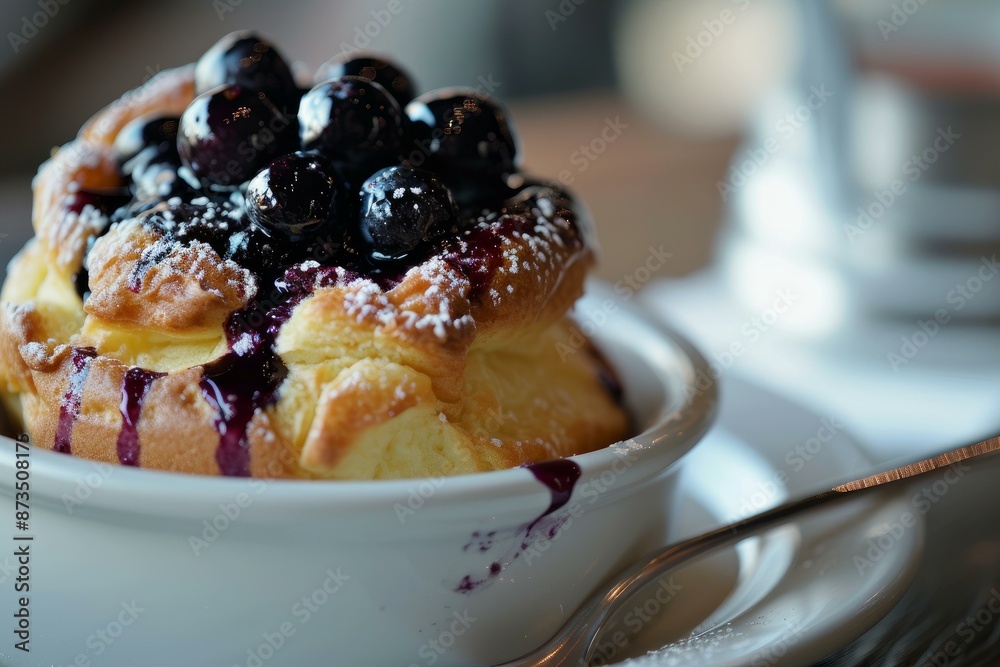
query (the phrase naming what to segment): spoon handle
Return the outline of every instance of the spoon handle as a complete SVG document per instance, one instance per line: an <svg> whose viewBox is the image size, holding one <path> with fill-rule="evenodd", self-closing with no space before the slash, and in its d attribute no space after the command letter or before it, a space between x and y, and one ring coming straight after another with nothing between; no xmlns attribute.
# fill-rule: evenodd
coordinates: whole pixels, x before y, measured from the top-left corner
<svg viewBox="0 0 1000 667"><path fill-rule="evenodd" d="M659 551L623 572L611 587L594 595L577 610L556 636L534 653L496 667L579 667L586 664L592 644L601 630L614 615L644 589L688 561L718 549L745 539L752 533L776 526L808 509L847 497L855 497L862 494L826 491L806 498L783 504L757 515L678 543Z"/></svg>
<svg viewBox="0 0 1000 667"><path fill-rule="evenodd" d="M847 498L858 498L874 490L964 461L997 453L1000 448L1000 437L995 437L970 446L964 447L915 463L911 463L834 487L816 494L787 502L764 512L667 547L650 555L620 574L611 586L594 594L570 618L560 631L542 647L528 655L496 667L581 667L587 664L595 639L610 620L641 591L685 563L720 548L739 542L755 533L775 527L811 509L836 503Z"/></svg>

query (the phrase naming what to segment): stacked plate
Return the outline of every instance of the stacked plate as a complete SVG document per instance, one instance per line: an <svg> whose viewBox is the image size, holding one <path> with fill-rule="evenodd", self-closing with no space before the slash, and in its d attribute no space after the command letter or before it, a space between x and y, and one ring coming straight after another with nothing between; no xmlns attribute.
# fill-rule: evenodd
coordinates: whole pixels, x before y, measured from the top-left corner
<svg viewBox="0 0 1000 667"><path fill-rule="evenodd" d="M817 28L812 34L825 42L812 44L795 80L769 98L719 189L728 209L728 222L718 244L727 282L743 304L765 316L791 290L797 304L779 319L781 328L816 337L828 336L875 317L933 329L954 321L1000 321L1000 174L991 159L1000 140L999 103L981 96L921 92L880 74L855 75L828 34Z"/></svg>

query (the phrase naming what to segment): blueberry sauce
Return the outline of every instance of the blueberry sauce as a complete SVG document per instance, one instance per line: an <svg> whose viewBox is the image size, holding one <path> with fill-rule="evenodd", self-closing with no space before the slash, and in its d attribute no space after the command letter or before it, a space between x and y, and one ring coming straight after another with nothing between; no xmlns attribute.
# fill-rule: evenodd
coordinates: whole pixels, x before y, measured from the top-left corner
<svg viewBox="0 0 1000 667"><path fill-rule="evenodd" d="M80 188L68 197L64 206L64 212L80 216L89 205L96 213L91 223L96 225L97 233L90 241L91 245L98 238L106 233L109 228L111 215L120 208L127 205L131 200L131 194L124 188L105 191L94 191ZM76 290L81 299L85 299L89 292L89 272L82 266L73 279Z"/></svg>
<svg viewBox="0 0 1000 667"><path fill-rule="evenodd" d="M526 535L529 535L541 520L557 511L567 504L571 497L576 483L581 475L581 469L576 463L568 459L557 459L525 466L535 477L535 478L549 489L551 496L551 502L547 510L532 522L527 528Z"/></svg>
<svg viewBox="0 0 1000 667"><path fill-rule="evenodd" d="M127 289L134 293L141 292L143 281L149 270L154 266L165 260L170 254L172 250L168 244L162 244L158 246L153 246L145 251L129 273L126 284Z"/></svg>
<svg viewBox="0 0 1000 667"><path fill-rule="evenodd" d="M491 531L483 533L476 531L472 533L470 541L461 549L467 551L474 547L478 552L483 553L487 552L492 548L494 539L496 535L496 531Z"/></svg>
<svg viewBox="0 0 1000 667"><path fill-rule="evenodd" d="M551 498L548 508L538 517L518 531L514 546L508 549L501 559L492 561L486 568L486 575L480 578L472 575L465 575L454 588L454 592L468 594L488 584L499 577L509 562L516 559L524 552L531 548L533 539L554 540L565 520L555 520L548 526L543 535L532 536L532 532L542 520L556 512L567 504L571 498L573 490L581 475L581 469L576 463L568 459L556 459L524 466L549 490ZM472 535L472 540L463 547L464 552L476 545L481 553L488 552L493 546L495 531L484 534L475 531Z"/></svg>
<svg viewBox="0 0 1000 667"><path fill-rule="evenodd" d="M91 360L97 356L97 351L91 347L82 348L73 348L71 358L72 368L67 383L68 385L64 394L60 408L59 418L56 430L53 449L58 452L71 454L72 431L80 411L82 400L82 391L89 372Z"/></svg>
<svg viewBox="0 0 1000 667"><path fill-rule="evenodd" d="M484 229L476 229L464 235L461 240L469 245L464 248L459 244L444 255L445 260L464 274L470 282L470 299L477 301L481 299L486 292L502 262L502 248L503 236L500 230L491 226Z"/></svg>
<svg viewBox="0 0 1000 667"><path fill-rule="evenodd" d="M225 329L229 351L221 358L205 366L200 383L202 394L215 411L213 425L221 437L215 456L221 473L227 476L250 476L249 425L256 412L272 404L276 399L277 389L287 374L287 369L273 348L280 327L290 316L295 305L311 294L315 285L333 284L337 276L336 269L292 268L274 282L275 289L270 295L262 295L244 309L233 314L226 322Z"/></svg>
<svg viewBox="0 0 1000 667"><path fill-rule="evenodd" d="M455 592L462 593L469 593L479 588L484 583L484 580L476 580L471 577L471 575L465 575L454 589Z"/></svg>
<svg viewBox="0 0 1000 667"><path fill-rule="evenodd" d="M602 386L610 397L620 406L624 404L624 388L619 378L610 362L600 348L591 343L587 347L587 352L594 361L597 367L597 377Z"/></svg>
<svg viewBox="0 0 1000 667"><path fill-rule="evenodd" d="M126 372L123 378L121 390L122 400L120 406L120 410L122 418L122 427L117 440L117 453L120 463L124 465L139 466L140 450L137 427L145 397L153 381L166 374L145 370L138 367L130 367Z"/></svg>
<svg viewBox="0 0 1000 667"><path fill-rule="evenodd" d="M538 195L526 196L522 194L503 203L499 219L491 221L487 226L479 226L465 232L458 239L445 244L442 255L445 261L463 273L470 282L470 299L480 301L486 294L496 274L504 265L504 241L531 235L537 224L537 218ZM549 200L552 206L552 214L567 221L570 227L569 233L563 234L562 242L573 251L583 247L583 238L574 213L566 205L566 199L554 191Z"/></svg>
<svg viewBox="0 0 1000 667"><path fill-rule="evenodd" d="M119 208L128 204L133 197L127 189L122 188L104 191L98 191L81 188L70 195L65 206L66 211L78 215L82 213L87 206L91 206L103 216L108 216Z"/></svg>

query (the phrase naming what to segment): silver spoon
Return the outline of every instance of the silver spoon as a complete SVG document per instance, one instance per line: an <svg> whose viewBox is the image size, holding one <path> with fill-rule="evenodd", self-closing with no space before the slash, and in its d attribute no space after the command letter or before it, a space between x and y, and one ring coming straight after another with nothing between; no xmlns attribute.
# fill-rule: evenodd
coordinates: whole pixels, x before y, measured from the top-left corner
<svg viewBox="0 0 1000 667"><path fill-rule="evenodd" d="M1000 436L927 459L847 482L808 497L791 501L762 513L667 547L628 569L609 585L593 594L571 617L555 637L533 653L495 667L584 667L592 659L597 639L606 624L642 590L681 565L707 553L742 540L760 531L774 527L812 508L832 504L846 498L856 498L873 489L918 476L964 461L1000 451Z"/></svg>

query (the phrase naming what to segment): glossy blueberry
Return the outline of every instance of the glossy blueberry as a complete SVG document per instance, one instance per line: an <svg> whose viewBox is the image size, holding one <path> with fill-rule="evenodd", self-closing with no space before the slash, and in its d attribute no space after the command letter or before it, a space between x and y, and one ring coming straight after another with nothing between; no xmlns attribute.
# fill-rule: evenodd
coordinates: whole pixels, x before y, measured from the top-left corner
<svg viewBox="0 0 1000 667"><path fill-rule="evenodd" d="M182 161L205 186L236 187L253 176L275 157L296 150L297 130L295 118L284 114L262 93L253 92L235 85L227 85L209 91L195 98L181 116L178 135L178 149Z"/></svg>
<svg viewBox="0 0 1000 667"><path fill-rule="evenodd" d="M121 188L99 191L80 188L66 196L63 206L67 212L86 217L88 227L95 232L87 241L86 253L89 253L97 239L106 234L119 211L125 211L133 196L127 189ZM89 274L85 263L73 278L74 284L81 299L86 300L89 295Z"/></svg>
<svg viewBox="0 0 1000 667"><path fill-rule="evenodd" d="M195 241L203 242L213 247L221 257L226 258L231 237L247 225L242 219L242 209L233 198L220 195L202 195L190 201L173 202L166 206L157 207L143 217L144 224L155 228L165 235L184 243Z"/></svg>
<svg viewBox="0 0 1000 667"><path fill-rule="evenodd" d="M252 31L230 33L221 39L201 56L195 67L195 82L196 94L201 94L221 85L234 84L256 92L262 92L276 104L283 106L286 102L297 98L298 90L290 69L286 62L267 40Z"/></svg>
<svg viewBox="0 0 1000 667"><path fill-rule="evenodd" d="M449 190L429 172L400 166L380 170L364 183L361 193L360 225L362 237L369 244L373 259L393 261L404 258L439 234L456 229L458 221L457 207Z"/></svg>
<svg viewBox="0 0 1000 667"><path fill-rule="evenodd" d="M415 165L425 157L428 166L435 170L459 172L469 170L484 173L510 173L516 171L518 162L517 141L506 111L498 102L473 90L452 88L432 92L419 96L404 109L409 120L412 143L411 151L407 157Z"/></svg>
<svg viewBox="0 0 1000 667"><path fill-rule="evenodd" d="M316 77L317 82L349 76L356 76L377 83L393 96L401 108L410 102L416 95L412 79L405 72L389 61L373 55L361 54L353 54L349 56L339 56L329 61L319 68Z"/></svg>
<svg viewBox="0 0 1000 667"><path fill-rule="evenodd" d="M361 172L362 176L392 164L397 164L403 148L403 118L401 109L393 97L380 85L360 77L348 76L319 84L302 97L298 114L302 147L307 150L318 150L346 172Z"/></svg>
<svg viewBox="0 0 1000 667"><path fill-rule="evenodd" d="M114 151L123 175L131 179L133 192L137 200L146 204L155 199L168 198L172 196L187 196L198 183L188 183L179 172L181 161L177 148L178 117L148 114L135 119L122 128L115 140Z"/></svg>
<svg viewBox="0 0 1000 667"><path fill-rule="evenodd" d="M250 181L246 195L246 210L253 224L267 235L288 241L295 242L315 236L327 223L335 221L339 217L342 195L339 179L331 164L320 154L302 152L280 157L273 161Z"/></svg>
<svg viewBox="0 0 1000 667"><path fill-rule="evenodd" d="M127 165L141 155L153 159L161 158L166 159L176 158L175 162L179 162L176 145L179 118L175 116L165 116L154 113L135 118L123 127L115 139L114 148L116 160L127 171Z"/></svg>

